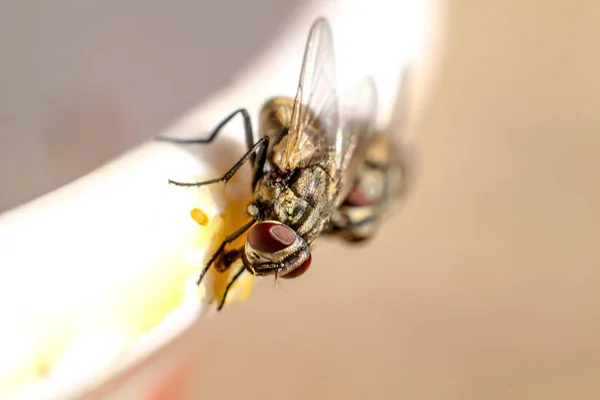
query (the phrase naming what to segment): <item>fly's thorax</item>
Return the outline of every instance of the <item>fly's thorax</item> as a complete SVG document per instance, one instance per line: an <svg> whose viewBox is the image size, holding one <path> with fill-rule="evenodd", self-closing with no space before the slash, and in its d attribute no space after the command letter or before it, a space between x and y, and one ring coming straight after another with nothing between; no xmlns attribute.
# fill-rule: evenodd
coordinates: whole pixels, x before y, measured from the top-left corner
<svg viewBox="0 0 600 400"><path fill-rule="evenodd" d="M326 170L318 164L285 172L274 170L262 177L259 181L254 191L254 204L259 211L261 220L272 220L280 222L290 227L310 245L314 239L318 236L327 224L334 206L335 197L337 193L335 184Z"/></svg>
<svg viewBox="0 0 600 400"><path fill-rule="evenodd" d="M310 265L311 259L310 249L306 242L289 227L277 221L261 221L253 226L250 230L247 237L242 258L245 266L249 272L256 276L273 275L284 277L296 277L306 271Z"/></svg>

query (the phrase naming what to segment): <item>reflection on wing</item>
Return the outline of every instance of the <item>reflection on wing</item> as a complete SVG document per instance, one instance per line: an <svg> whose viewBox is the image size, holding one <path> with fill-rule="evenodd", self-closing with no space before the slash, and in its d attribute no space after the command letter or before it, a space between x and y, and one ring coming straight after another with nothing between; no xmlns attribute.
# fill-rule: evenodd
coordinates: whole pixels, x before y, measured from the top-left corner
<svg viewBox="0 0 600 400"><path fill-rule="evenodd" d="M375 131L375 122L377 107L377 94L374 81L371 77L365 77L359 84L345 93L341 99L341 106L344 123L338 133L337 141L340 145L341 151L336 154L338 158L336 162L340 166L341 176L341 187L338 201L342 202L352 188L358 169L363 161L366 150Z"/></svg>
<svg viewBox="0 0 600 400"><path fill-rule="evenodd" d="M331 29L327 21L323 18L318 18L311 28L304 56L298 88L286 146L281 159L281 167L292 169L305 166L311 163L316 163L335 152L336 141L335 140L338 129L338 108L336 95L335 74L335 62ZM332 174L338 172L331 170Z"/></svg>

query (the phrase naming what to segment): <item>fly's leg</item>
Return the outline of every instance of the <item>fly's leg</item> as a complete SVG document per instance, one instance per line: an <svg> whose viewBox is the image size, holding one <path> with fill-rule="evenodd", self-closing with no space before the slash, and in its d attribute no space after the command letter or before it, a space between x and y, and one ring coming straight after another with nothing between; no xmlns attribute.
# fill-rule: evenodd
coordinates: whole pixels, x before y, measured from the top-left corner
<svg viewBox="0 0 600 400"><path fill-rule="evenodd" d="M231 121L237 114L241 114L243 119L247 149L251 149L256 141L254 135L249 114L246 109L238 109L229 115L216 126L207 138L183 139L160 137L156 137L155 140L160 141L183 144L204 144L212 142L217 136L225 125ZM254 154L251 158L252 165L255 161Z"/></svg>
<svg viewBox="0 0 600 400"><path fill-rule="evenodd" d="M244 246L238 249L234 249L224 252L222 258L222 262L218 264L215 264L215 269L221 273L226 272L233 263L241 258L241 256Z"/></svg>
<svg viewBox="0 0 600 400"><path fill-rule="evenodd" d="M253 161L253 170L252 189L254 190L258 181L259 181L264 174L264 167L266 160L269 141L268 135L263 138L266 139L266 144L262 146L258 153L258 158Z"/></svg>
<svg viewBox="0 0 600 400"><path fill-rule="evenodd" d="M223 182L227 182L251 157L255 157L255 153L258 148L262 160L262 158L266 157L266 148L268 148L269 138L266 136L264 136L250 148L250 150L222 177L209 180L203 182L199 182L185 183L169 180L169 183L178 186L191 187L189 186L198 187L209 184ZM261 165L264 167L264 160ZM257 170L259 169L255 169L255 175Z"/></svg>
<svg viewBox="0 0 600 400"><path fill-rule="evenodd" d="M197 285L200 285L205 275L211 266L217 258L223 251L226 245L234 241L244 233L255 223L255 219L253 219L240 228L226 237L215 252L201 272L201 273L197 282ZM225 269L224 267L220 272L225 271L228 267L227 265Z"/></svg>
<svg viewBox="0 0 600 400"><path fill-rule="evenodd" d="M235 281L241 276L245 269L244 265L240 269L231 280L228 284L224 292L220 303L217 308L219 312L223 307L225 303L227 295Z"/></svg>

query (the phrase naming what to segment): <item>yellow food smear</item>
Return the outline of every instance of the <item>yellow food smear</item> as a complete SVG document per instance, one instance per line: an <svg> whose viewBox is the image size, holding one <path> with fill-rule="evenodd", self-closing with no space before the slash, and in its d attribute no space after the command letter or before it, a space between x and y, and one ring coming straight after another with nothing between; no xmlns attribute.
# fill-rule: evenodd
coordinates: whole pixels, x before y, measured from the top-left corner
<svg viewBox="0 0 600 400"><path fill-rule="evenodd" d="M209 221L209 219L205 212L198 208L193 208L190 213L190 215L195 222L202 226L207 226Z"/></svg>
<svg viewBox="0 0 600 400"><path fill-rule="evenodd" d="M230 199L225 210L218 218L220 226L226 229L215 229L216 235L211 239L212 243L208 247L207 259L214 253L225 238L229 234L248 222L249 217L246 213L246 207L248 203L248 199ZM240 259L239 261L235 263L225 272L217 272L214 267L210 270L213 276L212 283L212 296L207 300L211 303L219 304L222 300L226 288L231 280L239 271L244 266ZM242 301L247 299L251 293L254 276L247 272L244 272L231 287L226 299L226 304L236 301ZM224 250L240 248L244 246L246 235L244 234L227 246ZM217 259L217 263L221 259Z"/></svg>

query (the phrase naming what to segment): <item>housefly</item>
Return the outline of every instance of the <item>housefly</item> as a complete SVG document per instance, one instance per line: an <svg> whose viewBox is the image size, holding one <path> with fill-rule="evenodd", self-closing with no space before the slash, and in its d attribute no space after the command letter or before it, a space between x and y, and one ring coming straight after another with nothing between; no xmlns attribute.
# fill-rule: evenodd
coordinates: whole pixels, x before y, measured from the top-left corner
<svg viewBox="0 0 600 400"><path fill-rule="evenodd" d="M375 119L377 107L377 93L373 79L366 76L356 88L343 96L342 109L347 115L346 135L357 138L356 149L348 170L348 176L354 178L353 185L343 202L334 212L331 218L328 233L338 235L348 241L355 242L366 240L374 235L383 216L390 206L406 190L407 153L403 153L395 141L392 135L400 123L404 123L403 118L394 118L390 128L378 131L375 127ZM395 112L404 115L407 76L405 72Z"/></svg>
<svg viewBox="0 0 600 400"><path fill-rule="evenodd" d="M254 197L247 208L248 222L227 236L199 274L198 285L212 265L219 271L225 271L240 260L244 264L228 284L218 309L222 309L228 290L245 270L256 276L295 277L306 271L311 264L311 244L328 226L331 215L341 204L354 180L346 174L354 150L359 142L353 135L357 130L343 129L338 110L333 44L330 26L324 18L319 18L312 25L305 50L296 98L275 97L265 103L260 113L260 138L255 139L247 109L236 110L222 121L206 139L160 139L180 143L206 143L212 141L229 121L238 114L243 117L248 151L229 171L219 178L193 183L169 181L173 185L198 187L209 184L227 181L249 160L253 168L252 188ZM247 232L245 244L239 248L225 249L228 244Z"/></svg>

